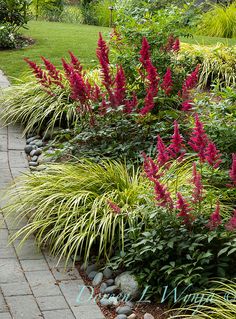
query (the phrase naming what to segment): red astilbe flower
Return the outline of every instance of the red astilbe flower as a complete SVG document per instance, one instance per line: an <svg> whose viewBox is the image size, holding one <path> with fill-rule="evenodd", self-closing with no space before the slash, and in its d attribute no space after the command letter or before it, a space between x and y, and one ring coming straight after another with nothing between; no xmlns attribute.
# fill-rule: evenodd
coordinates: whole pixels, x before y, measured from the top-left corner
<svg viewBox="0 0 236 319"><path fill-rule="evenodd" d="M163 78L163 83L162 81L161 87L164 91L167 96L170 95L171 91L172 91L173 85L171 70L170 68L167 68L167 70Z"/></svg>
<svg viewBox="0 0 236 319"><path fill-rule="evenodd" d="M117 73L115 78L114 89L114 96L116 104L116 106L124 105L125 104L126 88L126 80L124 71L121 65L119 68L117 66Z"/></svg>
<svg viewBox="0 0 236 319"><path fill-rule="evenodd" d="M189 204L183 197L181 193L178 192L177 194L177 198L176 209L180 211L177 215L177 216L182 218L185 225L187 225L191 224L192 220L193 220L193 216L190 214L189 214L192 209L191 208Z"/></svg>
<svg viewBox="0 0 236 319"><path fill-rule="evenodd" d="M165 145L163 141L159 135L158 134L157 141L157 150L158 154L157 159L159 165L162 166L166 164L170 159L169 155L168 154L168 150Z"/></svg>
<svg viewBox="0 0 236 319"><path fill-rule="evenodd" d="M42 56L41 58L43 61L46 68L48 72L48 74L51 78L52 83L53 83L62 88L64 88L64 86L62 82L62 76L59 70L57 70L54 64L49 60Z"/></svg>
<svg viewBox="0 0 236 319"><path fill-rule="evenodd" d="M95 102L99 100L100 100L101 96L101 91L98 85L96 84L92 87L91 88L91 97L90 95L91 100Z"/></svg>
<svg viewBox="0 0 236 319"><path fill-rule="evenodd" d="M149 89L145 98L144 103L144 107L139 110L141 111L139 111L142 116L144 116L148 113L152 111L155 106L154 100L153 93L151 89Z"/></svg>
<svg viewBox="0 0 236 319"><path fill-rule="evenodd" d="M215 211L211 214L210 219L207 225L208 228L212 230L213 230L219 226L222 222L222 220L220 214L220 204L218 200L217 205Z"/></svg>
<svg viewBox="0 0 236 319"><path fill-rule="evenodd" d="M198 203L202 201L203 197L203 187L202 183L201 174L197 172L196 163L193 163L193 172L192 183L194 184L193 197L193 201L194 203Z"/></svg>
<svg viewBox="0 0 236 319"><path fill-rule="evenodd" d="M42 68L36 64L36 63L32 61L27 58L24 59L33 71L33 73L37 79L38 79L42 86L49 87L51 83L50 82L49 78L47 76L46 72L42 70Z"/></svg>
<svg viewBox="0 0 236 319"><path fill-rule="evenodd" d="M167 189L167 187L161 184L157 178L154 182L155 184L154 190L156 195L155 199L158 203L159 206L168 208L173 209L173 201L171 197L170 193Z"/></svg>
<svg viewBox="0 0 236 319"><path fill-rule="evenodd" d="M222 162L221 158L222 154L221 155L218 149L217 149L215 144L214 143L210 141L207 146L205 150L205 159L212 167L216 169L220 164Z"/></svg>
<svg viewBox="0 0 236 319"><path fill-rule="evenodd" d="M144 160L143 165L144 171L148 179L154 182L155 182L155 180L160 178L161 176L162 175L157 172L159 172L159 168L158 166L151 157L148 157L143 151L142 156Z"/></svg>
<svg viewBox="0 0 236 319"><path fill-rule="evenodd" d="M138 104L138 100L137 96L135 92L133 92L133 96L132 100L128 101L125 101L125 104L124 113L130 114L131 113L135 110L137 109Z"/></svg>
<svg viewBox="0 0 236 319"><path fill-rule="evenodd" d="M106 102L105 97L104 98L103 96L102 101L98 109L99 115L104 116L107 112L107 110L108 106Z"/></svg>
<svg viewBox="0 0 236 319"><path fill-rule="evenodd" d="M146 38L147 37L143 37L142 42L142 47L140 51L140 59L139 59L145 69L147 69L147 64L148 64L150 60L150 56L149 52L150 46Z"/></svg>
<svg viewBox="0 0 236 319"><path fill-rule="evenodd" d="M147 69L146 67L147 75L147 79L149 82L149 86L148 90L152 92L154 98L157 95L158 91L159 77L156 69L150 60L147 64Z"/></svg>
<svg viewBox="0 0 236 319"><path fill-rule="evenodd" d="M207 145L209 141L207 134L205 132L203 124L199 119L198 115L196 113L195 118L195 126L192 132L192 134L188 143L195 152L197 152L200 159L203 163L205 160L205 150Z"/></svg>
<svg viewBox="0 0 236 319"><path fill-rule="evenodd" d="M172 33L168 38L167 41L166 45L164 46L164 50L167 51L167 52L172 50L176 39L175 38Z"/></svg>
<svg viewBox="0 0 236 319"><path fill-rule="evenodd" d="M179 38L177 38L174 43L172 47L172 50L176 52L179 52L180 48L180 42Z"/></svg>
<svg viewBox="0 0 236 319"><path fill-rule="evenodd" d="M198 77L200 65L198 65L193 72L189 75L187 77L183 84L182 88L182 92L181 95L183 99L182 106L182 110L185 111L189 111L191 108L191 103L193 102L190 98L189 100L190 90L191 90L197 85L198 81Z"/></svg>
<svg viewBox="0 0 236 319"><path fill-rule="evenodd" d="M108 206L111 208L114 213L119 214L121 213L121 209L118 205L113 202L109 200L106 202L108 202Z"/></svg>
<svg viewBox="0 0 236 319"><path fill-rule="evenodd" d="M76 71L81 74L82 74L83 68L80 62L77 57L72 53L74 52L68 51L70 56L71 62L71 64Z"/></svg>
<svg viewBox="0 0 236 319"><path fill-rule="evenodd" d="M231 168L229 172L229 176L231 180L233 183L234 184L232 186L236 187L236 153L232 154L232 164Z"/></svg>
<svg viewBox="0 0 236 319"><path fill-rule="evenodd" d="M180 135L178 122L175 119L174 124L174 134L173 134L171 139L171 143L168 148L167 151L171 158L177 158L180 154L181 156L181 158L184 154L183 149L184 145L183 144L183 139L181 135Z"/></svg>
<svg viewBox="0 0 236 319"><path fill-rule="evenodd" d="M81 105L82 106L84 106L86 104L88 97L88 93L86 85L82 76L75 71L73 71L70 76L69 80L71 89L71 98L74 100L80 101Z"/></svg>
<svg viewBox="0 0 236 319"><path fill-rule="evenodd" d="M66 78L69 79L70 76L73 70L73 69L70 64L67 63L63 57L62 59L62 63Z"/></svg>
<svg viewBox="0 0 236 319"><path fill-rule="evenodd" d="M225 224L225 228L229 231L235 231L236 229L236 210L234 210L233 213L233 215L227 223Z"/></svg>
<svg viewBox="0 0 236 319"><path fill-rule="evenodd" d="M110 102L112 106L115 106L115 100L114 95L112 91L112 87L113 81L111 75L110 69L109 54L109 49L106 43L102 37L101 33L99 33L98 47L96 51L97 56L101 66L101 69L103 81L102 82L106 89L109 95Z"/></svg>

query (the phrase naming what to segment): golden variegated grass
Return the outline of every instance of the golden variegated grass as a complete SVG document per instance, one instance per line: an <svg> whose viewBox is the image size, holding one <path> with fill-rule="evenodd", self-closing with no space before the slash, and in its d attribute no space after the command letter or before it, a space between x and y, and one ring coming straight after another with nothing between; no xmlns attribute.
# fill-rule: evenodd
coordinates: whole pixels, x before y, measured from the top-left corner
<svg viewBox="0 0 236 319"><path fill-rule="evenodd" d="M66 89L62 89L55 86L53 89L53 95L48 94L42 86L34 81L26 83L15 85L5 89L0 92L0 118L5 125L12 124L19 122L24 126L24 133L30 132L34 130L39 130L52 129L56 126L60 126L60 124L69 125L78 119L78 114L76 110L77 104L69 101L69 92L66 93Z"/></svg>
<svg viewBox="0 0 236 319"><path fill-rule="evenodd" d="M212 283L214 287L210 289L197 293L196 295L201 296L195 304L191 304L181 308L174 309L175 315L172 315L168 318L178 318L182 319L186 318L199 319L236 319L236 279L231 281L224 279L221 281L213 281ZM202 298L201 303L199 300Z"/></svg>

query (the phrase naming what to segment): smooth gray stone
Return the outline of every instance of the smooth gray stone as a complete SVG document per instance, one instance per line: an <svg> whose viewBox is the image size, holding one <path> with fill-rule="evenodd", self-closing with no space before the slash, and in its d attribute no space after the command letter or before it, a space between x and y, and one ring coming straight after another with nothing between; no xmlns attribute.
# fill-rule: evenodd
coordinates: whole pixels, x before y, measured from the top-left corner
<svg viewBox="0 0 236 319"><path fill-rule="evenodd" d="M88 276L90 272L98 270L97 269L97 268L96 264L93 264L89 265L86 269L86 273Z"/></svg>
<svg viewBox="0 0 236 319"><path fill-rule="evenodd" d="M109 268L105 268L103 272L104 277L108 279L110 279L112 277L113 273L111 269Z"/></svg>
<svg viewBox="0 0 236 319"><path fill-rule="evenodd" d="M132 314L133 311L132 310L129 306L121 306L117 308L116 309L116 313L119 314L129 315Z"/></svg>
<svg viewBox="0 0 236 319"><path fill-rule="evenodd" d="M107 287L104 292L106 294L111 294L119 290L118 286L114 285L113 286Z"/></svg>
<svg viewBox="0 0 236 319"><path fill-rule="evenodd" d="M96 276L98 272L96 271L91 271L88 276L89 279L92 280L93 280L95 276Z"/></svg>
<svg viewBox="0 0 236 319"><path fill-rule="evenodd" d="M109 306L113 305L112 301L108 300L110 299L104 298L100 300L101 305L104 306Z"/></svg>
<svg viewBox="0 0 236 319"><path fill-rule="evenodd" d="M32 137L31 137L26 140L26 144L29 144L35 140L40 139L40 137L38 136L34 136Z"/></svg>
<svg viewBox="0 0 236 319"><path fill-rule="evenodd" d="M102 272L98 272L100 273L97 273L92 282L92 285L95 286L99 285L102 281L103 277L103 273Z"/></svg>
<svg viewBox="0 0 236 319"><path fill-rule="evenodd" d="M29 153L33 150L33 146L32 145L28 145L26 146L25 146L24 150L26 154L31 154Z"/></svg>
<svg viewBox="0 0 236 319"><path fill-rule="evenodd" d="M40 140L39 140L35 142L35 145L39 147L41 147L45 144Z"/></svg>
<svg viewBox="0 0 236 319"><path fill-rule="evenodd" d="M104 293L106 288L107 288L107 284L106 283L102 283L100 287L100 292L103 294Z"/></svg>
<svg viewBox="0 0 236 319"><path fill-rule="evenodd" d="M108 279L106 282L107 286L111 286L114 285L114 279Z"/></svg>
<svg viewBox="0 0 236 319"><path fill-rule="evenodd" d="M38 164L37 162L29 162L29 166L35 167L39 165Z"/></svg>
<svg viewBox="0 0 236 319"><path fill-rule="evenodd" d="M39 157L35 155L35 157L34 155L31 159L32 162L37 162L38 158Z"/></svg>
<svg viewBox="0 0 236 319"><path fill-rule="evenodd" d="M120 314L116 316L115 319L127 319L127 316L123 314Z"/></svg>

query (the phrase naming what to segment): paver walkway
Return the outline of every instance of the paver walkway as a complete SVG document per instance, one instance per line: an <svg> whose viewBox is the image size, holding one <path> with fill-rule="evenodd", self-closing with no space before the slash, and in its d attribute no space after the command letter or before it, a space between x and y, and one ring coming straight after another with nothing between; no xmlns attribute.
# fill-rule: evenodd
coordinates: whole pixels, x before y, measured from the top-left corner
<svg viewBox="0 0 236 319"><path fill-rule="evenodd" d="M84 283L77 270L72 267L70 270L64 271L63 262L61 262L57 266L57 261L45 252L36 250L34 238L29 239L23 247L19 249L16 242L12 245L8 245L8 239L9 235L23 225L17 225L12 218L6 218L2 210L0 212L0 319L34 319L38 318L51 319L105 319L98 306L92 301L87 302L90 297L90 293L88 289L84 289L82 297L83 304L78 304L76 300L79 293L83 287ZM3 128L0 122L0 191L10 183L13 183L13 179L23 172L28 170L28 167L24 152L25 141L22 137L21 128L11 126ZM0 87L5 87L10 84L0 71ZM0 199L0 207L2 208L3 204Z"/></svg>

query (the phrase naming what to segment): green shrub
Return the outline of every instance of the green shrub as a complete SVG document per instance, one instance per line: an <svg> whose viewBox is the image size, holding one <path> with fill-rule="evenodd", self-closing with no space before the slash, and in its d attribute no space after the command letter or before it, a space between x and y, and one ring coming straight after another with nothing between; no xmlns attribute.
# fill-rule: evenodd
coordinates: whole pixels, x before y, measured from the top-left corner
<svg viewBox="0 0 236 319"><path fill-rule="evenodd" d="M236 35L236 1L228 5L214 4L212 8L207 12L203 15L202 19L199 24L199 28L201 33L208 36L217 37L234 38Z"/></svg>
<svg viewBox="0 0 236 319"><path fill-rule="evenodd" d="M31 8L37 20L39 17L50 21L59 21L61 13L62 13L63 9L63 0L32 0Z"/></svg>
<svg viewBox="0 0 236 319"><path fill-rule="evenodd" d="M3 24L7 24L12 27L12 32L13 32L17 31L20 27L24 27L28 20L28 16L27 9L28 11L29 1L27 0L0 0L0 25Z"/></svg>
<svg viewBox="0 0 236 319"><path fill-rule="evenodd" d="M83 23L84 19L82 13L82 12L79 6L70 6L66 5L68 6L64 6L63 10L60 16L60 22L68 23L81 24Z"/></svg>
<svg viewBox="0 0 236 319"><path fill-rule="evenodd" d="M142 219L142 212L136 212L137 207L146 201L145 196L145 187L139 174L133 167L129 171L126 166L118 162L102 161L99 165L89 161L85 161L75 164L57 164L48 166L46 170L40 173L23 175L17 182L17 189L12 187L11 193L7 193L11 198L11 203L6 209L9 213L14 215L18 222L23 216L30 216L28 224L13 235L13 240L18 238L22 239L22 244L34 232L38 245L48 244L50 252L59 257L66 256L67 262L71 255L81 254L86 260L95 252L98 259L102 257L109 258L115 248L123 249L125 232L131 225L135 225L137 221Z"/></svg>
<svg viewBox="0 0 236 319"><path fill-rule="evenodd" d="M16 35L13 31L11 26L8 24L3 24L5 25L0 25L0 49L16 48L15 47L17 46L17 40Z"/></svg>

